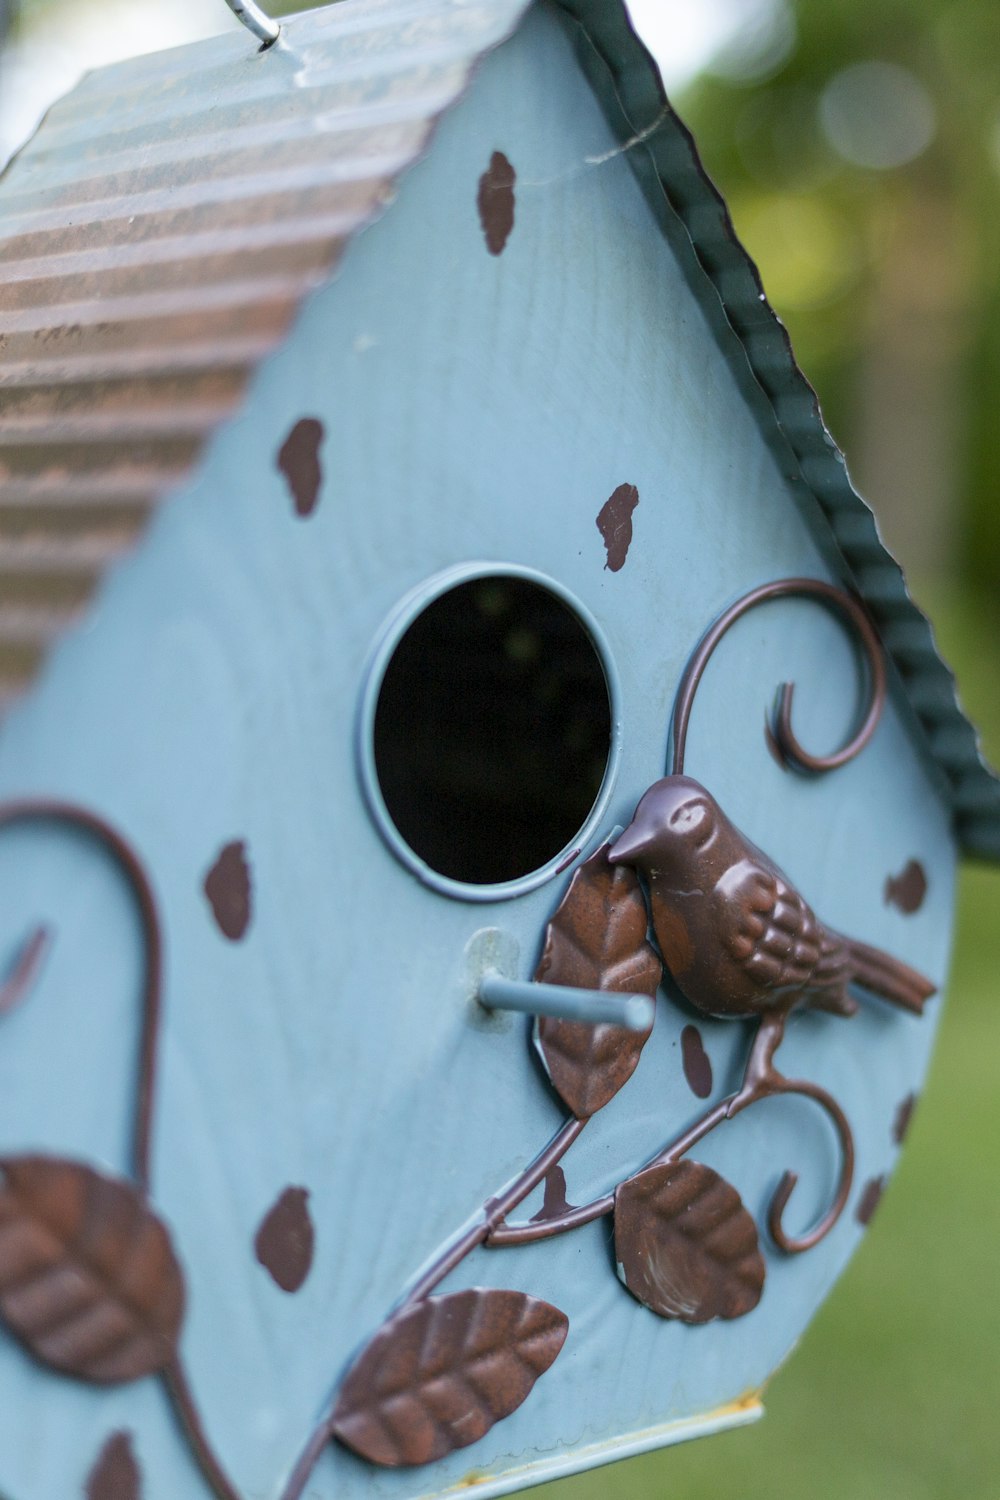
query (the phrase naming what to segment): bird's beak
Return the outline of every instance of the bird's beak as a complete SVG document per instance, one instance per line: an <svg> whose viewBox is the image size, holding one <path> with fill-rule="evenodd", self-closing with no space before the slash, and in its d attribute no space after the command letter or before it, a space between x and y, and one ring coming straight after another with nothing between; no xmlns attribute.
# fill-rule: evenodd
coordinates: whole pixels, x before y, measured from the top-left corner
<svg viewBox="0 0 1000 1500"><path fill-rule="evenodd" d="M647 836L634 820L609 848L608 857L610 862L616 864L632 864L642 855L647 846Z"/></svg>

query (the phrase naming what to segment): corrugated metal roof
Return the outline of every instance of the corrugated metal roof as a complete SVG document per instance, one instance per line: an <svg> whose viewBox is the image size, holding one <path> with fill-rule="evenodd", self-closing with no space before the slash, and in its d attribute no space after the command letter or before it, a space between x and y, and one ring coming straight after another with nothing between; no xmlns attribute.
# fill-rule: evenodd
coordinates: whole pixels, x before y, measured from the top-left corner
<svg viewBox="0 0 1000 1500"><path fill-rule="evenodd" d="M90 76L53 111L0 181L0 695L21 691L51 643L80 615L105 570L140 534L151 509L189 473L207 439L235 408L255 367L281 340L303 296L332 274L347 240L386 206L396 179L424 150L437 117L461 96L477 58L515 29L531 0L344 0L285 22L283 43L261 54L242 33L118 65ZM745 351L744 388L764 433L820 505L853 581L875 618L954 804L959 838L968 852L1000 859L1000 785L986 764L933 638L822 420L819 406L690 137L667 103L658 69L634 33L622 0L555 0L576 29L581 60L622 142L641 137L628 156L721 341L732 354L734 333Z"/></svg>
<svg viewBox="0 0 1000 1500"><path fill-rule="evenodd" d="M462 94L476 60L515 26L528 0L355 0L288 20L279 45L262 54L245 31L93 73L59 103L0 181L0 700L28 684L50 644L81 614L106 568L140 535L152 508L188 474L207 440L238 405L251 373L282 339L304 295L331 275L348 240L385 207L397 176L421 155L437 117Z"/></svg>

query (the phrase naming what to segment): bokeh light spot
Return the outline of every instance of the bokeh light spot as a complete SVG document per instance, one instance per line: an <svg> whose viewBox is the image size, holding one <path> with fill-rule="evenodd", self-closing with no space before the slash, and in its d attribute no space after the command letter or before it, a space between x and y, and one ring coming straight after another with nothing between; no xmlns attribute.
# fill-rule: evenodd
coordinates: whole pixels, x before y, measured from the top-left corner
<svg viewBox="0 0 1000 1500"><path fill-rule="evenodd" d="M934 105L926 89L914 74L896 64L875 60L855 64L837 73L823 91L820 101L820 120L824 132L832 147L850 164L884 171L901 166L921 156L934 138L936 123Z"/></svg>
<svg viewBox="0 0 1000 1500"><path fill-rule="evenodd" d="M739 235L759 267L767 293L779 312L816 309L836 299L848 289L860 271L863 257L850 222L817 196L800 194L758 195L734 205L734 218Z"/></svg>
<svg viewBox="0 0 1000 1500"><path fill-rule="evenodd" d="M795 38L795 21L788 0L629 0L630 17L641 37L657 58L668 93L676 92L706 68L742 82L753 82L773 73L792 48Z"/></svg>
<svg viewBox="0 0 1000 1500"><path fill-rule="evenodd" d="M744 5L743 21L728 41L723 43L709 63L708 72L739 84L759 83L777 74L794 51L797 38L797 28L794 14L787 0L772 0L765 4Z"/></svg>
<svg viewBox="0 0 1000 1500"><path fill-rule="evenodd" d="M752 91L736 119L735 141L741 162L750 178L766 189L803 192L823 185L843 171L843 161L831 149L820 129L817 116L817 95L812 88L798 84Z"/></svg>

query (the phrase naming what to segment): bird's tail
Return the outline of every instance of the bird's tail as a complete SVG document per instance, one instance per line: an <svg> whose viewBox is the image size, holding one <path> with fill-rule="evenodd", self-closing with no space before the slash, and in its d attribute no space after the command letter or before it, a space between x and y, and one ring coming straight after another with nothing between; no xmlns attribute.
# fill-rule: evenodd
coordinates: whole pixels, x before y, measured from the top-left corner
<svg viewBox="0 0 1000 1500"><path fill-rule="evenodd" d="M922 1016L926 1001L936 993L937 986L912 968L883 951L852 939L844 939L850 958L853 981L889 1002Z"/></svg>

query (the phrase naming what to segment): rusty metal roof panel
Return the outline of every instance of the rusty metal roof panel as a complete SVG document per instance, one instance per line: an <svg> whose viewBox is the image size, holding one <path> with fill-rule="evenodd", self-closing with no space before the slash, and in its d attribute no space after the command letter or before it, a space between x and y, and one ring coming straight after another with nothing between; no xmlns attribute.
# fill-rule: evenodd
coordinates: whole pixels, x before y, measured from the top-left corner
<svg viewBox="0 0 1000 1500"><path fill-rule="evenodd" d="M139 537L155 505L190 473L208 439L239 405L252 372L281 340L304 297L332 274L348 240L385 208L399 174L422 154L437 117L462 94L477 58L514 28L528 0L356 0L287 20L280 45L262 54L244 31L92 73L56 107L0 180L0 701L13 697L30 681L48 647L79 618L106 570Z"/></svg>
<svg viewBox="0 0 1000 1500"><path fill-rule="evenodd" d="M332 275L347 241L386 207L398 176L424 152L437 117L460 97L480 56L514 31L531 0L343 0L284 22L282 43L261 54L242 32L93 73L57 105L0 182L0 701L27 685L49 645L82 614L104 571L139 537L154 506L189 474L209 437L236 408L256 367L281 341L304 296ZM574 32L584 67L681 262L768 441L826 517L846 571L876 620L955 811L958 836L968 852L1000 859L1000 784L985 762L933 637L823 421L819 406L686 129L669 107L657 67L635 34L622 0L555 0Z"/></svg>

